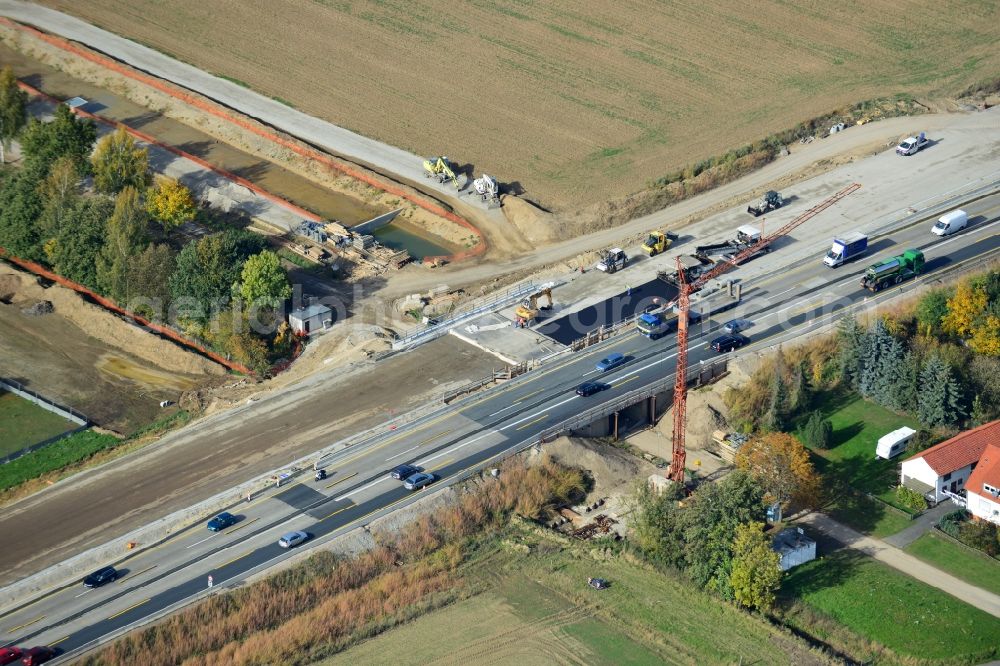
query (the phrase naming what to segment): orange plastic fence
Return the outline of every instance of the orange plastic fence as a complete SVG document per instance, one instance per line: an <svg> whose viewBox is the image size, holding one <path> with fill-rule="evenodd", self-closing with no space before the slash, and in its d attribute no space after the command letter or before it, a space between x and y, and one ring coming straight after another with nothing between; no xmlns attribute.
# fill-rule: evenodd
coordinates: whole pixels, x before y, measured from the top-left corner
<svg viewBox="0 0 1000 666"><path fill-rule="evenodd" d="M252 371L242 365L231 361L182 336L172 329L152 322L119 306L112 300L95 293L86 287L55 273L36 263L9 254L4 248L0 247L0 256L22 268L84 295L92 299L103 307L130 319L140 325L148 328L177 343L194 350L220 364L235 371L248 375L254 375Z"/></svg>
<svg viewBox="0 0 1000 666"><path fill-rule="evenodd" d="M67 40L40 31L34 28L0 16L0 23L30 34L52 45L116 72L150 86L185 103L223 119L297 153L376 188L407 200L435 214L466 228L480 240L470 249L452 255L437 257L426 257L424 261L441 260L455 262L481 254L486 251L486 241L480 230L463 218L435 203L414 195L400 187L381 182L365 173L340 163L317 151L298 144L232 113L217 103L212 103L154 77L140 73L110 58L98 55L75 45Z"/></svg>

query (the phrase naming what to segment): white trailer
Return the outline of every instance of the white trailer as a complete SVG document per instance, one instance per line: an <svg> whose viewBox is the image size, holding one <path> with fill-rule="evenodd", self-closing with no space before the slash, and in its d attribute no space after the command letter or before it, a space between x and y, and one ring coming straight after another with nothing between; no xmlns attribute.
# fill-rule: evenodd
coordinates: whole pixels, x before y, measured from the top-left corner
<svg viewBox="0 0 1000 666"><path fill-rule="evenodd" d="M876 450L876 457L886 459L890 459L902 453L907 447L910 441L915 436L916 431L908 427L903 427L885 435L878 440Z"/></svg>

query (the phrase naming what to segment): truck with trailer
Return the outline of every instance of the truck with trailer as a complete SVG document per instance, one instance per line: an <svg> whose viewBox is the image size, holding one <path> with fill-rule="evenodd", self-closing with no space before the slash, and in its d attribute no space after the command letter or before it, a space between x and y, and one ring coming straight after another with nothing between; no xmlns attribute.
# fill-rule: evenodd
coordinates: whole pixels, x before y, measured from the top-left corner
<svg viewBox="0 0 1000 666"><path fill-rule="evenodd" d="M823 263L829 267L834 267L839 266L860 256L867 251L868 243L868 236L861 232L856 231L834 239L832 247L825 257Z"/></svg>
<svg viewBox="0 0 1000 666"><path fill-rule="evenodd" d="M721 255L723 259L727 259L744 250L751 247L759 247L759 251L753 254L749 259L770 251L770 243L765 243L762 230L752 225L742 225L737 229L736 238L731 240L718 243L699 246L695 247L695 255L700 258L707 259L713 255Z"/></svg>
<svg viewBox="0 0 1000 666"><path fill-rule="evenodd" d="M668 311L653 311L642 314L636 319L636 326L639 333L650 339L654 340L677 330L679 314L675 308ZM688 315L689 324L698 324L701 320L703 315L693 310L689 310Z"/></svg>
<svg viewBox="0 0 1000 666"><path fill-rule="evenodd" d="M894 285L919 275L923 269L925 262L924 254L918 249L907 249L903 254L886 259L869 267L862 278L860 286L876 293L885 287Z"/></svg>

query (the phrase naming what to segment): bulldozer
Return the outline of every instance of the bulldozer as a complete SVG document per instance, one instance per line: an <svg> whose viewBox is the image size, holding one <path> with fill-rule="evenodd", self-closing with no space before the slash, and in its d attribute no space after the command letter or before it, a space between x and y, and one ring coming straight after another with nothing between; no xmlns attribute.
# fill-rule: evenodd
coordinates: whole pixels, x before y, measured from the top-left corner
<svg viewBox="0 0 1000 666"><path fill-rule="evenodd" d="M651 257L663 252L671 247L672 240L667 233L659 231L652 231L649 236L642 246L642 249Z"/></svg>
<svg viewBox="0 0 1000 666"><path fill-rule="evenodd" d="M439 183L443 183L449 180L455 185L457 190L460 186L458 179L452 168L447 156L441 156L437 157L430 157L423 161L423 166L426 177L436 177Z"/></svg>
<svg viewBox="0 0 1000 666"><path fill-rule="evenodd" d="M480 196L484 202L495 204L499 204L499 186L496 179L484 173L481 177L473 181L473 187Z"/></svg>
<svg viewBox="0 0 1000 666"><path fill-rule="evenodd" d="M531 295L520 304L515 311L517 322L520 326L524 326L536 318L540 311L552 309L553 301L551 291L551 287L545 287L536 292ZM538 300L544 297L547 299L547 305L539 306Z"/></svg>

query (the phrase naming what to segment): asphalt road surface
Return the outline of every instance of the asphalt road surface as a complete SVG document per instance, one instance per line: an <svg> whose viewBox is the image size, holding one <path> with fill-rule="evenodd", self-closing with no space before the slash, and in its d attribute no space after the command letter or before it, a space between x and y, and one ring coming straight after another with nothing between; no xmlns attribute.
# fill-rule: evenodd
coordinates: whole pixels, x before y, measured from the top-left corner
<svg viewBox="0 0 1000 666"><path fill-rule="evenodd" d="M0 644L51 644L69 653L167 608L209 593L207 581L211 574L215 589L238 583L249 574L290 556L275 543L286 530L306 530L312 537L300 550L391 510L427 491L407 492L387 474L393 466L409 462L436 475L436 487L452 482L463 472L535 439L539 434L586 409L671 376L676 352L672 336L654 341L629 332L491 390L483 392L427 418L385 434L360 450L350 449L327 463L331 477L319 483L308 479L245 507L239 524L217 535L198 527L183 531L161 546L135 555L122 565L128 572L122 580L92 591L74 585L0 616ZM937 280L943 268L975 265L1000 253L1000 196L995 195L964 206L973 221L968 231L943 239L932 236L923 220L893 234L866 258L835 270L818 265L802 265L744 286L744 299L735 313L756 323L748 332L753 342L741 354L802 336L844 308L861 303L875 304ZM910 247L922 248L928 258L926 274L876 295L860 288L860 275L871 262ZM693 328L689 358L691 365L716 357L707 344L718 334L722 319L713 318ZM612 350L625 354L628 362L613 371L600 374L594 364ZM579 383L599 378L608 388L585 399L574 394Z"/></svg>

